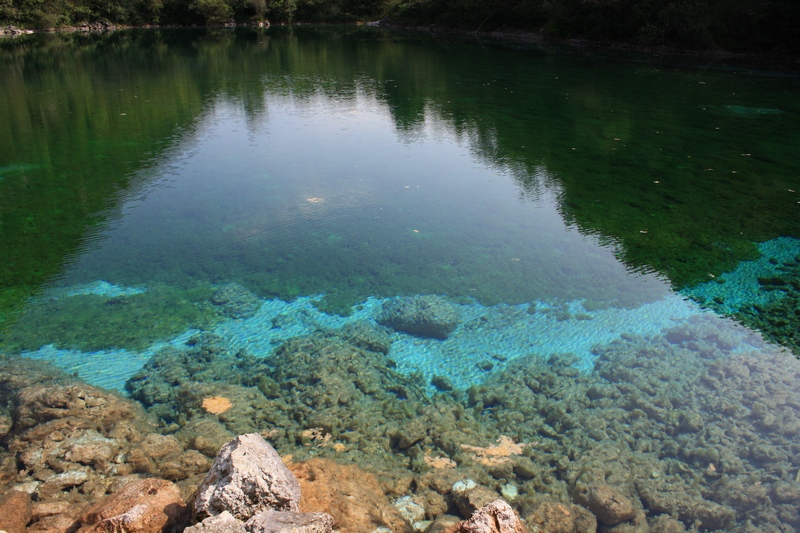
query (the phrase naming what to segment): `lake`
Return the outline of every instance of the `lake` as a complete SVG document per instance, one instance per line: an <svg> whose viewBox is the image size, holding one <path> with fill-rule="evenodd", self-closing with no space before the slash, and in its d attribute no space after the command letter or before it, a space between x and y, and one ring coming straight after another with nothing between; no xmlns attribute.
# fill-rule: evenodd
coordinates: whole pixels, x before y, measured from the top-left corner
<svg viewBox="0 0 800 533"><path fill-rule="evenodd" d="M611 485L633 501L640 531L800 531L800 77L783 72L662 57L620 56L464 37L393 32L371 27L300 28L123 31L104 35L36 35L0 42L0 346L5 361L29 359L51 363L93 385L119 391L142 403L170 435L209 419L231 433L262 431L281 453L353 462L372 472L459 472L509 499L531 525L543 514L541 497L592 508L581 486ZM233 407L217 413L203 400L227 397Z"/></svg>

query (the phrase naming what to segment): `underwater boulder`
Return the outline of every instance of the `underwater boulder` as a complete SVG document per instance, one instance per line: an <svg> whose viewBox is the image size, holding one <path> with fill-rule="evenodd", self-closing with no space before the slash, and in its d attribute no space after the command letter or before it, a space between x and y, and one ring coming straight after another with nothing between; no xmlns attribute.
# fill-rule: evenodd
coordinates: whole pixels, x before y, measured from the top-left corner
<svg viewBox="0 0 800 533"><path fill-rule="evenodd" d="M221 286L213 293L209 300L217 309L219 313L230 318L237 319L245 319L253 317L259 309L263 302L254 294L242 286L236 283L229 283Z"/></svg>
<svg viewBox="0 0 800 533"><path fill-rule="evenodd" d="M419 295L410 297L397 297L384 302L380 314L377 318L377 323L399 331L422 337L444 339L456 328L460 320L460 312L456 306L441 296L435 295Z"/></svg>

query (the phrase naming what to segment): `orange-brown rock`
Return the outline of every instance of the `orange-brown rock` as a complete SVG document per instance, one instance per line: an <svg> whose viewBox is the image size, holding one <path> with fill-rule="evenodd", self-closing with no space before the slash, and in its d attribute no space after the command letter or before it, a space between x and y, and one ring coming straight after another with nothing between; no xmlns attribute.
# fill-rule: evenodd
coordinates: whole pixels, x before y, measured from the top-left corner
<svg viewBox="0 0 800 533"><path fill-rule="evenodd" d="M527 531L510 505L502 500L497 500L475 511L469 519L461 522L446 530L445 533L527 533Z"/></svg>
<svg viewBox="0 0 800 533"><path fill-rule="evenodd" d="M185 515L186 506L180 496L180 489L173 483L162 479L148 478L129 483L118 492L100 501L85 513L81 519L81 533L99 532L110 533L154 533L168 530L182 520Z"/></svg>
<svg viewBox="0 0 800 533"><path fill-rule="evenodd" d="M230 410L233 406L232 402L228 398L221 396L211 396L203 399L201 405L202 408L209 413L214 414L220 414Z"/></svg>
<svg viewBox="0 0 800 533"><path fill-rule="evenodd" d="M0 530L10 533L24 533L27 524L31 517L32 506L30 496L26 493L14 490L0 497Z"/></svg>
<svg viewBox="0 0 800 533"><path fill-rule="evenodd" d="M304 512L326 512L334 517L334 529L343 533L370 533L379 527L388 527L395 533L411 532L411 528L390 502L382 490L376 477L354 465L341 465L327 459L315 458L302 463L290 463L288 466L300 483L302 497L299 509Z"/></svg>
<svg viewBox="0 0 800 533"><path fill-rule="evenodd" d="M50 533L74 533L80 524L78 519L70 513L67 514L53 515L44 517L30 524L26 530L27 533L35 532Z"/></svg>
<svg viewBox="0 0 800 533"><path fill-rule="evenodd" d="M17 424L21 428L26 428L55 419L75 418L89 421L99 428L109 428L119 421L135 418L138 413L133 403L106 391L84 384L57 386L40 384L24 388L18 394Z"/></svg>

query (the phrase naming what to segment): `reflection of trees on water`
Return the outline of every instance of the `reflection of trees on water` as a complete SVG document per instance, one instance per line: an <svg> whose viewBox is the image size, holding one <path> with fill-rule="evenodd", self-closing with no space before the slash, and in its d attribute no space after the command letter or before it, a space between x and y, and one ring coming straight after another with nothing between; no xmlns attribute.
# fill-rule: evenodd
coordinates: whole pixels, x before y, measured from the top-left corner
<svg viewBox="0 0 800 533"><path fill-rule="evenodd" d="M632 67L591 59L468 45L439 38L400 36L373 28L298 29L135 31L106 35L49 35L2 45L2 79L7 105L0 109L0 143L3 160L28 162L48 153L48 160L29 177L37 183L37 196L27 193L22 180L0 181L4 263L17 265L3 271L3 312L59 272L64 260L79 248L87 227L103 223L103 216L133 184L129 178L187 135L212 102L221 100L240 106L253 132L266 124L271 94L301 102L322 98L345 106L361 99L373 100L390 112L400 138L410 142L431 126L456 137L487 163L515 176L523 197L538 197L543 187L558 192L562 217L584 232L618 244L620 256L631 268L660 271L680 287L707 278L756 253L751 242L800 233L794 205L779 200L800 170L784 157L797 145L797 127L787 114L761 116L756 123L705 106L723 94L732 105L774 97L773 85L755 80L730 96L730 75L705 71L680 72L661 67Z"/></svg>

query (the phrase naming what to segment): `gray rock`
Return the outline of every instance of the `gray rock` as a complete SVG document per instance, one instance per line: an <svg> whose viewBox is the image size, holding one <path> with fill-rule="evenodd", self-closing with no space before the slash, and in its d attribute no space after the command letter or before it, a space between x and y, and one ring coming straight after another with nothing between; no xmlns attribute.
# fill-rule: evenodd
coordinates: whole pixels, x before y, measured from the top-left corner
<svg viewBox="0 0 800 533"><path fill-rule="evenodd" d="M312 513L269 511L264 511L252 517L245 525L245 529L250 533L331 533L333 529L333 517L326 513Z"/></svg>
<svg viewBox="0 0 800 533"><path fill-rule="evenodd" d="M193 506L195 517L201 519L228 511L236 518L246 521L254 515L264 510L297 511L300 499L300 487L298 481L283 463L279 455L259 434L254 433L237 437L221 449L211 469L197 491Z"/></svg>
<svg viewBox="0 0 800 533"><path fill-rule="evenodd" d="M416 336L440 339L446 339L451 332L456 328L460 320L460 313L456 306L441 296L433 295L419 295L411 297L397 297L385 302L377 321L381 324L397 331L405 332Z"/></svg>
<svg viewBox="0 0 800 533"><path fill-rule="evenodd" d="M184 530L184 533L245 533L246 531L243 522L237 519L227 511L223 512L215 516L208 517L201 522Z"/></svg>

